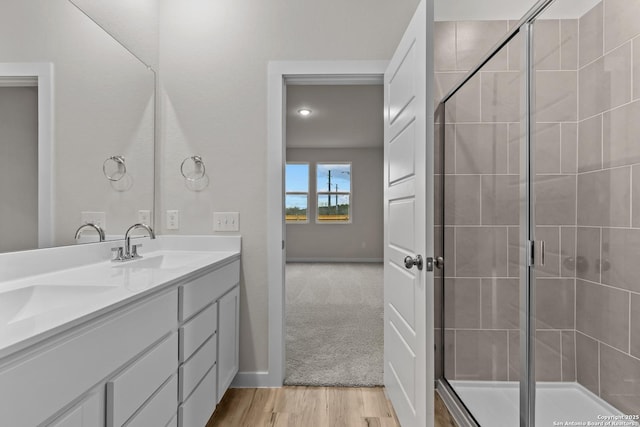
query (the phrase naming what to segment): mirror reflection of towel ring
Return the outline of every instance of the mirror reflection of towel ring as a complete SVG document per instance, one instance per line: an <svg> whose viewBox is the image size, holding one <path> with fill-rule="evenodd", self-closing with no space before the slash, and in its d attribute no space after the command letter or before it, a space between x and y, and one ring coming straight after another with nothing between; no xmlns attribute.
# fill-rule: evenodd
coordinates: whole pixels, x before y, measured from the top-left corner
<svg viewBox="0 0 640 427"><path fill-rule="evenodd" d="M185 158L181 164L180 169L182 176L187 180L191 182L195 182L200 180L205 177L206 170L204 162L202 161L202 157L197 155ZM185 173L185 165L188 160L193 161L194 165L193 172L189 173Z"/></svg>
<svg viewBox="0 0 640 427"><path fill-rule="evenodd" d="M106 178L110 181L118 181L122 179L126 175L127 171L125 163L125 158L120 155L115 155L117 156L112 156L106 159L103 164L103 172ZM112 161L115 165L115 171L111 172L107 172L108 166L110 170L113 167L109 165Z"/></svg>

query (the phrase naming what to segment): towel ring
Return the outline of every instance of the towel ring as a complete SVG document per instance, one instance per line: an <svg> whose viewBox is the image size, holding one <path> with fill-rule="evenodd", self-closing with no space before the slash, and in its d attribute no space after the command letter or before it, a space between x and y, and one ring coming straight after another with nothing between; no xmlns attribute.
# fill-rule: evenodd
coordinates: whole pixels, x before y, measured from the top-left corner
<svg viewBox="0 0 640 427"><path fill-rule="evenodd" d="M122 179L126 175L127 171L125 163L125 158L120 155L115 155L117 156L112 156L106 159L103 163L103 172L106 178L110 181L118 181ZM114 162L116 165L116 171L110 175L107 172L107 164L110 162Z"/></svg>
<svg viewBox="0 0 640 427"><path fill-rule="evenodd" d="M206 168L201 156L195 155L190 157L185 158L181 164L180 169L182 176L187 180L193 182L198 181L205 177ZM186 174L184 169L185 165L188 160L193 161L194 165L194 170L193 175L189 176Z"/></svg>

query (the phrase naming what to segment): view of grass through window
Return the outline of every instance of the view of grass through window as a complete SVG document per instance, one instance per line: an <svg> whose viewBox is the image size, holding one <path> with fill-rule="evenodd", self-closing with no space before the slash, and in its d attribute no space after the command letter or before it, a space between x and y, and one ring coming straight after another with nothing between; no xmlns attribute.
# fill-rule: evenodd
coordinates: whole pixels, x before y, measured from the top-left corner
<svg viewBox="0 0 640 427"><path fill-rule="evenodd" d="M351 164L342 163L334 164L318 163L316 170L317 202L317 221L325 223L328 222L349 222L351 218Z"/></svg>
<svg viewBox="0 0 640 427"><path fill-rule="evenodd" d="M285 171L285 214L287 222L308 222L309 178L309 164L305 163L287 163Z"/></svg>

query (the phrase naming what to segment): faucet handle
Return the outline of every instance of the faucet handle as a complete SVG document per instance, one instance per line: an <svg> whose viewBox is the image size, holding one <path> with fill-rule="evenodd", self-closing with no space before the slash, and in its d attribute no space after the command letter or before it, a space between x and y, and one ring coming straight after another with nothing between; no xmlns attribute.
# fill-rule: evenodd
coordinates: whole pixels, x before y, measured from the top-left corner
<svg viewBox="0 0 640 427"><path fill-rule="evenodd" d="M137 250L138 248L143 246L142 242L138 244L135 244L131 246L131 251L130 258L134 259L141 258L142 258L142 256L138 254Z"/></svg>
<svg viewBox="0 0 640 427"><path fill-rule="evenodd" d="M117 262L125 260L125 258L123 252L123 247L113 247L112 249L111 247L112 256L111 260L114 262Z"/></svg>

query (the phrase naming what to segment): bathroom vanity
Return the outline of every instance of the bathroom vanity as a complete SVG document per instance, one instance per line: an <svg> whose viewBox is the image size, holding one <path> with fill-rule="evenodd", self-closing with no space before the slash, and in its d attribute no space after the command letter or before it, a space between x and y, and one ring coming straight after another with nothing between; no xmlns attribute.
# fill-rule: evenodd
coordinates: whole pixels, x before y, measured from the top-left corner
<svg viewBox="0 0 640 427"><path fill-rule="evenodd" d="M20 426L92 427L115 426L168 426L203 427L238 371L240 237L161 237L155 240L144 239L143 259L120 263L107 261L111 243L0 255L0 269L13 265L0 283L0 416L3 425ZM37 274L21 275L16 266L30 261Z"/></svg>

